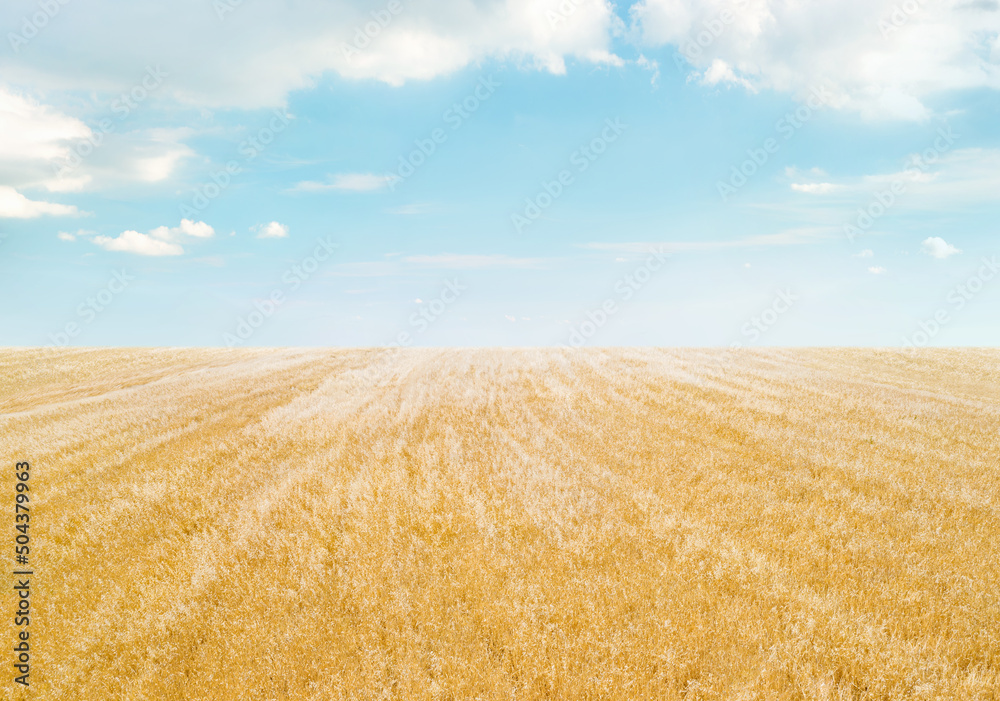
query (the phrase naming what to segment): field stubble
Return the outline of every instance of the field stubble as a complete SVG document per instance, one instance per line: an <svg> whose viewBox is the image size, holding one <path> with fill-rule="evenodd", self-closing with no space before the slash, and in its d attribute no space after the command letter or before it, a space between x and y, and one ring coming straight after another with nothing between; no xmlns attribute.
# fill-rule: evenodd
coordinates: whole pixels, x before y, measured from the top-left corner
<svg viewBox="0 0 1000 701"><path fill-rule="evenodd" d="M987 350L893 351L863 350L406 350L384 361L378 350L153 350L0 350L0 456L32 462L34 592L32 699L988 699L1000 690L999 589L1000 352ZM4 614L2 649L13 636L12 617ZM5 678L2 696L20 697ZM2 606L14 610L9 588Z"/></svg>

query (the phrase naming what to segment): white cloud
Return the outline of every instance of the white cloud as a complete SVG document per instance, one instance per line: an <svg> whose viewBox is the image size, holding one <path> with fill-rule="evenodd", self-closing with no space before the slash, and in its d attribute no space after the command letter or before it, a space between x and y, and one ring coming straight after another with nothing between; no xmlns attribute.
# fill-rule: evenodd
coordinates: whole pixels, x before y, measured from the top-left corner
<svg viewBox="0 0 1000 701"><path fill-rule="evenodd" d="M836 191L842 187L825 181L820 183L791 183L792 190L809 194L827 194Z"/></svg>
<svg viewBox="0 0 1000 701"><path fill-rule="evenodd" d="M89 175L72 176L67 174L58 174L53 178L44 180L41 184L50 192L60 193L67 192L79 192L85 190L89 184L93 181L93 177Z"/></svg>
<svg viewBox="0 0 1000 701"><path fill-rule="evenodd" d="M962 251L953 245L949 244L943 239L939 237L929 237L922 242L922 251L935 258L945 259Z"/></svg>
<svg viewBox="0 0 1000 701"><path fill-rule="evenodd" d="M134 165L136 175L141 181L154 183L166 180L171 176L179 162L186 156L191 155L191 151L186 148L175 148L154 155L144 156L137 158Z"/></svg>
<svg viewBox="0 0 1000 701"><path fill-rule="evenodd" d="M148 256L174 256L183 254L183 248L179 245L156 239L148 235L129 230L114 238L103 236L96 236L92 239L95 244L108 251L125 252Z"/></svg>
<svg viewBox="0 0 1000 701"><path fill-rule="evenodd" d="M60 240L70 242L74 241L78 238L82 238L94 235L96 232L91 230L79 229L75 232L71 232L61 231L57 233L57 238Z"/></svg>
<svg viewBox="0 0 1000 701"><path fill-rule="evenodd" d="M0 84L0 160L22 162L42 160L47 161L66 157L69 153L70 142L91 137L92 132L82 121L67 116L27 96L16 93Z"/></svg>
<svg viewBox="0 0 1000 701"><path fill-rule="evenodd" d="M214 228L202 221L197 222L183 218L180 225L172 228L164 226L156 227L146 234L131 230L124 232L116 238L104 236L96 236L92 239L95 244L109 251L127 252L149 256L171 256L184 254L184 250L179 241L194 238L209 238L215 235ZM79 231L78 235L91 232Z"/></svg>
<svg viewBox="0 0 1000 701"><path fill-rule="evenodd" d="M192 158L197 154L182 141L193 135L194 131L188 128L165 129L154 128L106 134L100 148L95 150L93 154L83 159L82 164L68 171L64 178L86 177L94 182L84 183L89 187L98 187L112 184L119 185L134 183L159 183L171 179L185 159ZM50 190L53 185L46 183Z"/></svg>
<svg viewBox="0 0 1000 701"><path fill-rule="evenodd" d="M187 219L182 219L180 226L172 228L161 226L154 229L149 232L150 236L165 241L175 241L185 236L196 238L209 238L215 235L215 231L211 226L202 221L197 222Z"/></svg>
<svg viewBox="0 0 1000 701"><path fill-rule="evenodd" d="M334 191L363 192L371 192L386 188L398 176L390 175L380 175L365 173L355 174L338 174L329 177L327 182L305 181L297 183L291 190L296 191L313 192Z"/></svg>
<svg viewBox="0 0 1000 701"><path fill-rule="evenodd" d="M865 249L860 252L851 256L858 258L871 258L874 256L874 252L870 249Z"/></svg>
<svg viewBox="0 0 1000 701"><path fill-rule="evenodd" d="M868 268L868 272L874 274L878 275L879 274L883 274L887 272L886 268L879 266L873 266Z"/></svg>
<svg viewBox="0 0 1000 701"><path fill-rule="evenodd" d="M709 66L703 73L701 77L701 82L706 85L716 85L721 83L726 84L740 85L752 93L757 92L757 90L751 82L735 73L732 67L726 61L717 58L713 60Z"/></svg>
<svg viewBox="0 0 1000 701"><path fill-rule="evenodd" d="M638 59L636 59L636 65L652 73L651 80L650 79L651 85L656 85L660 77L660 69L658 61L647 59L644 55L640 55Z"/></svg>
<svg viewBox="0 0 1000 701"><path fill-rule="evenodd" d="M9 186L0 185L0 218L18 218L22 219L35 218L45 215L58 216L81 216L81 212L74 206L31 200Z"/></svg>
<svg viewBox="0 0 1000 701"><path fill-rule="evenodd" d="M8 81L55 90L101 91L113 96L136 85L135 69L156 55L170 71L154 99L172 99L202 107L260 108L284 105L291 91L314 87L325 73L398 85L450 74L488 59L507 60L522 67L562 74L571 58L592 64L621 66L625 62L613 52L613 41L625 29L610 0L414 0L372 32L371 6L348 0L304 0L291 6L268 3L241 3L221 20L211 8L226 5L202 0L132 0L129 13L114 13L115 22L97 23L93 18L114 12L111 0L93 0L90 16L68 5L66 22L52 23L32 41L32 50L3 55L0 70ZM930 113L925 104L933 95L960 88L1000 88L1000 14L991 3L924 2L887 34L879 28L901 4L896 0L639 0L631 5L631 40L653 47L671 43L685 51L702 82L790 92L801 98L821 83L829 84L834 105L875 117L921 119ZM65 149L66 139L85 139L89 130L83 123L49 110L46 118L31 122L32 137L16 144L8 138L0 150L25 149L36 155ZM142 168L150 182L163 177L182 153L152 155ZM0 22L15 26L22 16L5 6L0 11ZM657 75L659 66L641 54L635 64ZM43 108L19 103L20 113L29 115ZM13 105L21 98L8 92L5 102ZM725 10L732 11L732 22L721 21ZM702 47L694 40L709 37Z"/></svg>
<svg viewBox="0 0 1000 701"><path fill-rule="evenodd" d="M935 162L919 161L920 154L912 154L899 170L836 179L826 174L822 183L794 183L791 188L801 191L815 187L823 190L826 195L817 206L824 207L833 204L841 204L855 212L859 201L872 200L876 194L892 190L895 185L900 194L893 196L892 208L894 212L910 210L943 210L995 203L1000 189L1000 149L966 148L943 152ZM792 177L802 177L801 171L791 171ZM809 204L800 199L799 204Z"/></svg>
<svg viewBox="0 0 1000 701"><path fill-rule="evenodd" d="M621 24L608 0L403 0L403 10L366 35L365 26L374 26L371 10L386 12L386 3L367 4L345 0L306 0L294 3L212 3L201 0L177 0L169 5L157 0L132 0L127 13L115 12L117 6L109 0L94 0L89 15L71 5L65 8L66 22L53 22L32 41L31 51L7 52L0 62L0 69L8 80L28 82L54 89L107 90L112 93L132 88L136 68L155 56L170 73L157 94L200 106L256 108L283 105L290 91L311 87L328 71L349 79L372 79L394 85L446 75L489 58L507 59L526 67L562 74L568 57L595 64L621 65L621 59L611 53L612 37ZM22 16L6 6L0 10L0 24L14 27ZM220 20L213 8L232 6L233 10ZM94 17L114 16L115 22L97 22Z"/></svg>
<svg viewBox="0 0 1000 701"><path fill-rule="evenodd" d="M146 183L161 182L171 177L182 160L194 155L193 151L180 141L191 134L188 129L149 129L120 133L112 120L110 131L93 131L80 120L68 116L28 95L17 93L0 83L0 184L16 188L43 188L50 192L78 192L110 184Z"/></svg>
<svg viewBox="0 0 1000 701"><path fill-rule="evenodd" d="M741 84L749 89L773 89L804 98L813 87L828 86L831 106L856 111L869 118L924 119L931 113L923 102L939 92L972 88L1000 88L1000 50L993 46L1000 23L995 3L920 2L916 11L892 22L893 14L902 4L895 0L814 0L805 3L780 0L642 0L630 7L633 35L646 45L674 45L706 82Z"/></svg>
<svg viewBox="0 0 1000 701"><path fill-rule="evenodd" d="M257 238L263 239L266 238L286 238L290 232L288 226L275 221L273 221L267 224L259 224L251 227L251 232L257 233Z"/></svg>

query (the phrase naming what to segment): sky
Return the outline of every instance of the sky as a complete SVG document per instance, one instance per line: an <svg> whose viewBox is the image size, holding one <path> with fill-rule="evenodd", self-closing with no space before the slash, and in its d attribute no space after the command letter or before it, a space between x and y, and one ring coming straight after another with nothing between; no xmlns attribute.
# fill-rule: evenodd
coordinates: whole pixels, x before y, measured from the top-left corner
<svg viewBox="0 0 1000 701"><path fill-rule="evenodd" d="M131 0L7 0L0 8L0 217L0 346L29 346L960 346L1000 345L1000 274L997 217L1000 199L1000 3L993 0L642 0L617 4L601 0L285 0Z"/></svg>

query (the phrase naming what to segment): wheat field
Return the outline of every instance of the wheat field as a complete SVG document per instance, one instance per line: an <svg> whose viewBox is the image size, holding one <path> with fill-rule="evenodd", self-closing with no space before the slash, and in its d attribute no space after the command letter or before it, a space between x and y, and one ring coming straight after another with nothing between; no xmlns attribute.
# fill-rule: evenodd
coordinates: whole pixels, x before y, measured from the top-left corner
<svg viewBox="0 0 1000 701"><path fill-rule="evenodd" d="M1000 695L1000 436L1000 350L754 350L322 350L0 350L0 453L8 467L4 511L12 513L14 462L32 462L33 678L27 694L4 678L3 698L55 699L992 699ZM5 587L2 650L13 640L13 592Z"/></svg>

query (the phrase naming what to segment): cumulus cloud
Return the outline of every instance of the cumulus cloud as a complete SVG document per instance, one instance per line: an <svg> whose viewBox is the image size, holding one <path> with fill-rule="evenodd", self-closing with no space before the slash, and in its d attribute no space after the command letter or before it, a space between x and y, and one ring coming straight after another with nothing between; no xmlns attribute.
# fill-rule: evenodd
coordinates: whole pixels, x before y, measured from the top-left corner
<svg viewBox="0 0 1000 701"><path fill-rule="evenodd" d="M195 222L189 219L182 219L180 226L172 228L161 226L156 228L149 232L152 237L165 241L175 241L185 236L196 238L209 238L215 235L215 231L211 226L202 221Z"/></svg>
<svg viewBox="0 0 1000 701"><path fill-rule="evenodd" d="M214 228L202 221L197 222L183 218L180 225L174 228L163 226L157 227L145 234L132 230L125 231L117 237L95 236L91 241L105 250L131 253L149 256L172 256L184 254L184 249L181 243L186 240L211 238L215 233ZM77 235L86 233L81 231Z"/></svg>
<svg viewBox="0 0 1000 701"><path fill-rule="evenodd" d="M92 239L95 244L108 251L124 252L148 256L174 256L183 254L184 250L180 245L156 239L150 236L129 229L115 238L104 236L96 236Z"/></svg>
<svg viewBox="0 0 1000 701"><path fill-rule="evenodd" d="M743 87L752 93L757 92L757 89L752 82L741 76L734 71L732 66L725 61L717 58L713 60L709 66L704 71L701 76L701 82L706 85L730 84L739 85Z"/></svg>
<svg viewBox="0 0 1000 701"><path fill-rule="evenodd" d="M939 237L928 237L922 243L922 250L927 254L938 259L945 259L956 254L961 253L960 249L948 243L943 239Z"/></svg>
<svg viewBox="0 0 1000 701"><path fill-rule="evenodd" d="M60 240L70 242L74 241L79 237L84 237L92 235L97 232L88 230L80 229L77 232L71 232L61 231L57 233L57 238Z"/></svg>
<svg viewBox="0 0 1000 701"><path fill-rule="evenodd" d="M788 92L802 98L813 88L823 85L829 89L831 106L853 110L871 119L925 119L930 113L924 102L936 93L958 89L1000 87L1000 52L994 44L1000 25L1000 13L994 4L920 3L908 14L897 0L814 0L810 2L789 2L785 0L640 0L631 7L632 34L646 45L674 45L679 64L690 64L704 82L738 84L752 90L770 89Z"/></svg>
<svg viewBox="0 0 1000 701"><path fill-rule="evenodd" d="M613 35L621 23L608 0L404 0L400 13L387 12L387 3L368 4L345 0L304 0L294 3L239 3L221 19L213 8L229 4L190 0L178 0L168 5L158 0L132 0L125 11L109 0L95 0L96 5L63 7L61 18L32 40L32 50L6 54L0 60L0 72L11 80L27 79L54 89L121 90L134 84L136 68L155 56L170 70L170 77L157 92L197 106L257 108L283 105L289 92L313 86L327 71L349 79L372 79L395 85L449 74L488 58L508 59L527 68L563 74L568 58L599 64L622 64L611 48ZM14 27L21 17L14 8L0 7L0 25ZM373 21L372 10L381 14L381 21ZM113 22L95 19L112 16Z"/></svg>
<svg viewBox="0 0 1000 701"><path fill-rule="evenodd" d="M55 90L68 89L115 92L130 89L151 54L170 67L169 77L157 91L157 99L169 98L200 107L283 107L290 92L313 87L324 74L396 85L446 75L488 59L499 59L529 69L565 74L568 60L619 66L625 63L613 50L615 38L622 35L643 46L674 45L703 83L785 91L802 97L819 85L829 86L832 104L875 118L925 119L930 112L925 103L935 94L956 89L1000 87L1000 13L992 3L921 2L916 12L899 14L899 0L637 0L630 5L631 27L626 29L610 0L406 0L400 13L389 13L380 2L375 22L371 6L351 0L304 0L293 4L239 3L221 21L213 7L230 5L199 0L178 0L168 5L156 0L133 0L124 12L107 0L96 0L85 7L65 6L62 18L32 40L32 50L0 55L0 72L7 80ZM41 129L22 148L43 147L51 151L65 147L51 133L84 137L85 125L50 111L47 119L56 131ZM12 2L0 6L0 24L14 27L21 18ZM151 178L167 169L167 154L148 164ZM639 54L636 64L658 75L660 66ZM99 22L94 18L113 14L115 22Z"/></svg>
<svg viewBox="0 0 1000 701"><path fill-rule="evenodd" d="M858 253L853 255L853 257L860 258L870 258L874 256L874 252L870 249L865 249Z"/></svg>
<svg viewBox="0 0 1000 701"><path fill-rule="evenodd" d="M78 192L107 185L140 182L152 183L164 181L173 175L182 160L194 155L193 151L180 141L191 134L187 129L147 129L118 133L116 122L111 122L111 129L94 131L77 118L70 117L30 96L0 84L0 183L17 189L42 188L50 192Z"/></svg>
<svg viewBox="0 0 1000 701"><path fill-rule="evenodd" d="M873 266L868 268L868 272L874 274L878 275L887 272L886 268L879 266Z"/></svg>
<svg viewBox="0 0 1000 701"><path fill-rule="evenodd" d="M143 182L155 183L167 180L173 175L181 161L186 158L194 155L193 151L184 144L172 143L156 140L152 140L140 147L133 147L130 160L131 169L136 179Z"/></svg>
<svg viewBox="0 0 1000 701"><path fill-rule="evenodd" d="M313 87L325 73L349 79L377 80L394 85L446 75L494 57L530 69L565 74L568 60L619 66L625 62L612 51L615 37L623 34L643 46L674 45L704 83L791 92L801 97L822 83L830 87L832 104L875 118L923 119L930 114L926 104L934 94L957 89L1000 87L1000 15L994 2L921 2L913 13L901 12L899 0L637 0L630 5L631 27L626 30L610 0L406 0L400 12L390 14L380 2L374 20L371 6L351 0L304 0L293 4L239 3L221 21L213 7L230 5L199 0L133 0L124 12L107 0L96 0L85 7L65 6L63 21L53 23L32 40L32 49L0 56L0 72L8 80L53 89L117 91L131 88L151 54L160 58L171 73L156 95L203 107L261 108L284 105L291 91ZM21 18L13 2L0 6L0 24L14 27ZM640 55L636 63L658 75L658 65ZM59 129L80 130L84 125L67 121ZM40 133L48 148L60 148L59 143ZM114 23L95 20L113 14Z"/></svg>
<svg viewBox="0 0 1000 701"><path fill-rule="evenodd" d="M335 191L358 192L371 192L385 189L399 176L389 175L381 175L366 173L353 173L351 174L337 174L328 177L327 182L303 181L296 184L292 189L293 191L312 192Z"/></svg>
<svg viewBox="0 0 1000 701"><path fill-rule="evenodd" d="M50 107L42 104L28 96L17 93L0 84L0 160L18 163L36 160L52 160L68 157L70 150L70 145L73 141L90 137L93 133L82 121L65 115Z"/></svg>
<svg viewBox="0 0 1000 701"><path fill-rule="evenodd" d="M792 190L809 194L827 194L836 191L842 187L832 183L823 182L819 183L791 183Z"/></svg>
<svg viewBox="0 0 1000 701"><path fill-rule="evenodd" d="M31 200L17 191L12 187L0 185L0 218L12 218L25 219L36 218L44 215L57 216L81 216L81 212L74 206L60 204L41 201Z"/></svg>
<svg viewBox="0 0 1000 701"><path fill-rule="evenodd" d="M288 226L275 221L265 224L259 224L251 227L251 231L257 234L257 238L263 239L270 238L285 238L289 235L289 230Z"/></svg>

